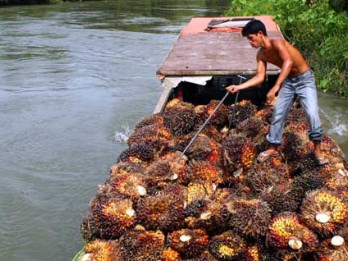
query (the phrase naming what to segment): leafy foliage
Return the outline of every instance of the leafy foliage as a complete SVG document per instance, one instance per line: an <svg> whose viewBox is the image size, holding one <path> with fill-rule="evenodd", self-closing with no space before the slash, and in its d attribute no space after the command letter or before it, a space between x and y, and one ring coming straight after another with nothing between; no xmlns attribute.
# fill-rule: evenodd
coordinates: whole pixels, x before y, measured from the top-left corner
<svg viewBox="0 0 348 261"><path fill-rule="evenodd" d="M328 91L348 97L348 35L346 29L348 22L348 13L343 10L347 9L344 3L346 1L320 0L305 1L303 0L256 0L252 1L244 0L233 0L229 9L225 15L231 16L246 15L271 15L279 25L285 37L302 52L316 73L318 88L324 91Z"/></svg>

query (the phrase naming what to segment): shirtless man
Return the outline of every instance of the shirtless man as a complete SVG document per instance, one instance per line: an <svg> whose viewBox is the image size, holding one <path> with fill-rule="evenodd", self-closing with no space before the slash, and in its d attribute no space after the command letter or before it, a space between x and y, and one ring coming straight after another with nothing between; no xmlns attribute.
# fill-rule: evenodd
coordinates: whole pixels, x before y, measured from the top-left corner
<svg viewBox="0 0 348 261"><path fill-rule="evenodd" d="M267 35L265 25L260 21L255 19L249 22L242 30L242 35L248 39L251 46L259 49L257 53L257 66L256 75L247 81L239 85L231 85L226 88L229 92L234 93L244 89L259 85L264 81L266 72L266 65L268 62L278 66L281 70L276 82L267 94L267 99L266 104L273 104L277 93L279 93L275 103L270 130L266 138L270 144L269 148L258 155L258 161L263 162L271 156L279 155L278 148L282 141L284 126L286 119L296 97L297 97L305 111L310 126L309 137L314 144L314 153L316 161L318 165L323 165L328 163L328 159L323 156L321 150L322 130L318 112L318 106L315 79L312 71L300 52L286 40L280 38L276 39L270 39Z"/></svg>

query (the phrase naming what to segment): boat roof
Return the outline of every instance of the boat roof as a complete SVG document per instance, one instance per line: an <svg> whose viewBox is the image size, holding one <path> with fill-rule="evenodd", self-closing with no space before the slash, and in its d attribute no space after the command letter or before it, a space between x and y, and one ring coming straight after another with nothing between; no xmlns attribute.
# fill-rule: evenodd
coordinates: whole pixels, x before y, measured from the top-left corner
<svg viewBox="0 0 348 261"><path fill-rule="evenodd" d="M275 22L272 16L250 16L248 17L193 17L190 21L182 30L177 40L157 72L158 77L177 76L193 76L249 74L255 74L257 65L256 60L257 49L251 47L247 39L241 35L242 28L246 23L252 19L259 19L265 24L269 38L284 38L278 26ZM279 68L271 64L268 64L266 74L272 74L274 75L279 73Z"/></svg>

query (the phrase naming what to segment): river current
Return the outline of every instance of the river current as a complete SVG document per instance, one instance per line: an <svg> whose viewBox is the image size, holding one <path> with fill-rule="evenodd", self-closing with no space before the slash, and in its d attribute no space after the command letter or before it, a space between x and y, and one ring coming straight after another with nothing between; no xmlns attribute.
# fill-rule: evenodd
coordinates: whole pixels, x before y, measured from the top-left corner
<svg viewBox="0 0 348 261"><path fill-rule="evenodd" d="M87 215L89 201L97 191L98 185L107 179L110 167L126 147L125 141L135 124L144 116L152 113L162 90L156 71L174 43L180 31L192 16L220 16L227 7L230 1L186 1L116 0L114 1L63 3L55 5L27 6L0 8L0 203L0 259L8 261L16 260L71 260L83 243L79 230L83 215ZM347 101L332 95L319 93L320 111L325 131L333 137L345 153L348 153L347 129L348 123L348 108Z"/></svg>

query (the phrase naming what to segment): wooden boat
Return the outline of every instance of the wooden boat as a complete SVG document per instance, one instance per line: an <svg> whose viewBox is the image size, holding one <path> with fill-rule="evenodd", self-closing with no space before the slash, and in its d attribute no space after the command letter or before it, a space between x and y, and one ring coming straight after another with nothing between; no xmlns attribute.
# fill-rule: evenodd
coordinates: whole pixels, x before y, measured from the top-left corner
<svg viewBox="0 0 348 261"><path fill-rule="evenodd" d="M280 69L271 65L267 67L266 80L262 87L228 96L224 88L230 84L237 84L253 76L256 71L256 52L240 34L241 28L249 21L256 18L264 21L270 37L283 37L271 16L245 17L193 18L182 31L178 39L157 72L164 89L152 115L142 120L136 127L128 142L129 148L122 152L117 163L111 167L110 178L100 187L97 196L90 202L91 213L83 219L81 230L87 245L74 257L73 261L108 260L112 261L153 260L239 260L243 261L280 260L348 260L348 203L346 199L348 192L348 167L343 153L328 135L324 137L323 148L330 161L327 166L317 166L313 160L312 145L306 136L306 120L299 107L290 112L288 126L284 134L284 145L280 148L281 154L265 162L258 163L255 156L265 144L264 136L267 132L267 121L272 109L256 105L262 104L265 94L277 78ZM198 136L202 130L198 125L204 126L215 113L219 114L203 135ZM194 147L189 153L185 154L190 145ZM190 128L184 131L179 130L181 126ZM212 110L220 107L224 107L222 111ZM197 136L200 141L192 143Z"/></svg>

